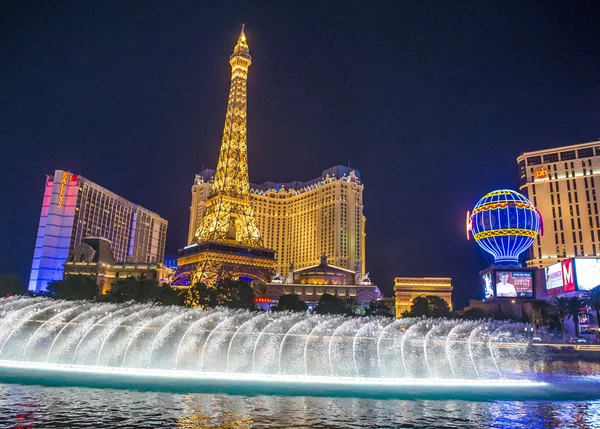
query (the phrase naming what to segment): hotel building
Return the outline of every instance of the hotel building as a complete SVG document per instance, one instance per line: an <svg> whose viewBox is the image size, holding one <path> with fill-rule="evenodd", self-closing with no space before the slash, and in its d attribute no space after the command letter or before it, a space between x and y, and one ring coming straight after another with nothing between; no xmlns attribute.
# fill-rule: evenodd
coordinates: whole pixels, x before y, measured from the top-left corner
<svg viewBox="0 0 600 429"><path fill-rule="evenodd" d="M543 218L544 234L538 236L532 248L527 265L531 267L545 267L566 258L591 256L597 256L600 249L600 224L597 192L600 188L600 141L592 142L524 153L517 158L520 174L520 188L539 210Z"/></svg>
<svg viewBox="0 0 600 429"><path fill-rule="evenodd" d="M115 194L83 177L66 171L56 170L53 176L47 176L29 284L29 291L45 291L49 283L63 278L64 265L75 247L82 243L85 237L93 236L108 239L110 243L110 248L117 262L163 263L167 226L167 222L158 215Z"/></svg>
<svg viewBox="0 0 600 429"><path fill-rule="evenodd" d="M321 176L306 182L297 181L286 183L266 182L262 184L250 184L250 198L265 247L276 251L275 270L283 276L287 276L291 266L296 270L320 264L322 255L327 255L332 265L355 272L365 273L365 227L366 219L363 213L363 186L358 170L343 166L336 166L323 171ZM215 170L207 169L196 175L192 189L192 197L188 238L188 244L192 244L206 209L206 201L213 185Z"/></svg>
<svg viewBox="0 0 600 429"><path fill-rule="evenodd" d="M99 237L85 237L83 242L74 248L68 260L64 265L64 279L74 276L88 276L94 279L98 287L98 294L108 294L113 284L120 279L124 279L132 277L138 279L155 279L160 284L169 282L174 270L171 269L160 263L116 262L110 247L110 240Z"/></svg>

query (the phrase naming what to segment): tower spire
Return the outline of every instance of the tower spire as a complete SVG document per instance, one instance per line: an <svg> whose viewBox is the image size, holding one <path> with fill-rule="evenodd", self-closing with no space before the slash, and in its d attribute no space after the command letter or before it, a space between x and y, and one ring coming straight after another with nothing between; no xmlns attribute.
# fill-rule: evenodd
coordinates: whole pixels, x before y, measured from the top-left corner
<svg viewBox="0 0 600 429"><path fill-rule="evenodd" d="M248 68L252 64L246 37L244 24L242 29L229 61L232 70L231 75L231 82L222 141L214 182L207 204L206 213L201 224L196 233L196 241L235 241L245 245L256 247L262 247L262 241L256 223L254 212L250 203L246 137L247 85Z"/></svg>

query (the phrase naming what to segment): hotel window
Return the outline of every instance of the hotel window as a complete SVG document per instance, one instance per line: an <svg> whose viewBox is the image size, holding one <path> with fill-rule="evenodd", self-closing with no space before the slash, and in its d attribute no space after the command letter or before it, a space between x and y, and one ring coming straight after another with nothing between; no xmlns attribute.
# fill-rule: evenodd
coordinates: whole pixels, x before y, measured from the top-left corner
<svg viewBox="0 0 600 429"><path fill-rule="evenodd" d="M562 152L560 154L561 161L568 160L576 159L576 153L573 149L572 151L568 151Z"/></svg>
<svg viewBox="0 0 600 429"><path fill-rule="evenodd" d="M558 160L558 153L553 153L549 154L543 155L543 161L546 163L550 163L557 162Z"/></svg>
<svg viewBox="0 0 600 429"><path fill-rule="evenodd" d="M542 159L541 156L533 156L527 158L527 165L538 165L542 163ZM600 151L600 146L599 149Z"/></svg>

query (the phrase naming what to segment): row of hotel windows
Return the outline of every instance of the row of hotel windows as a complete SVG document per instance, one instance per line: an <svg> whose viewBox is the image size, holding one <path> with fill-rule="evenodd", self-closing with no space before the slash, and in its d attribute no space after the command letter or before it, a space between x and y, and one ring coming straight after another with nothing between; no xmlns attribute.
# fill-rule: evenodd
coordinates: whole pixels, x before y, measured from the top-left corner
<svg viewBox="0 0 600 429"><path fill-rule="evenodd" d="M571 171L569 173L569 163L564 163L564 168L566 177L576 177L575 171L575 167L574 162L570 162L570 167ZM548 173L548 176L551 180L552 176L551 169L554 173L554 179L558 179L557 164L548 165L547 169ZM521 173L521 184L526 183L526 172L523 160L519 165ZM583 176L587 176L588 172L585 161L582 161L582 168ZM589 175L593 175L594 173L591 160L588 159L587 167L589 167ZM530 173L533 180L536 178L534 168L530 168Z"/></svg>
<svg viewBox="0 0 600 429"><path fill-rule="evenodd" d="M566 248L565 244L561 246L559 245L556 246L556 257L563 258L570 257L585 256L589 256L590 254L586 255L583 244L578 245L574 243L573 250L573 255L567 255ZM597 255L597 247L594 242L592 245L592 251L591 255ZM541 247L538 247L538 258L541 259Z"/></svg>
<svg viewBox="0 0 600 429"><path fill-rule="evenodd" d="M535 156L531 156L527 158L527 165L539 165L543 163L552 163L556 162L561 161L571 160L579 158L587 158L600 155L600 146L594 148L592 147L575 150L565 151L558 153L552 153L541 155Z"/></svg>
<svg viewBox="0 0 600 429"><path fill-rule="evenodd" d="M111 247L116 258L124 260L127 253L127 248L129 241L129 230L132 218L132 209L124 205L110 196L88 186L84 185L79 191L75 217L75 226L72 237L72 245L76 245L80 243L86 235L99 235L111 240Z"/></svg>

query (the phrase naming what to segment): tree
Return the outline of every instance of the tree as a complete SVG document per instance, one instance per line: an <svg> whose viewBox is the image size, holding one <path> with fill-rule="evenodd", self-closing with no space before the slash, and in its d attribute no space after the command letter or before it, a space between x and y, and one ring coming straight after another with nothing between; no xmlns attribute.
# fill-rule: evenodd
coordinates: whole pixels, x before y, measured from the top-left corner
<svg viewBox="0 0 600 429"><path fill-rule="evenodd" d="M157 302L161 293L161 288L156 279L144 278L137 279L133 277L126 278L117 280L111 287L108 294L110 302L118 302L135 301L140 303Z"/></svg>
<svg viewBox="0 0 600 429"><path fill-rule="evenodd" d="M98 287L93 277L82 275L75 275L73 276L69 276L62 280L50 283L48 287L48 292L53 298L68 300L94 300L98 294Z"/></svg>
<svg viewBox="0 0 600 429"><path fill-rule="evenodd" d="M443 298L432 295L422 296L415 297L412 301L409 313L410 317L448 317L450 314L450 309L447 302Z"/></svg>
<svg viewBox="0 0 600 429"><path fill-rule="evenodd" d="M348 310L346 306L342 300L336 296L325 293L321 297L318 302L316 310L317 314L334 314L343 315L347 314Z"/></svg>
<svg viewBox="0 0 600 429"><path fill-rule="evenodd" d="M26 290L20 278L15 275L10 274L6 275L0 275L0 297L3 297L16 295L20 295L25 294Z"/></svg>
<svg viewBox="0 0 600 429"><path fill-rule="evenodd" d="M572 318L575 325L575 332L576 336L579 336L579 314L582 308L585 308L587 304L586 300L579 297L571 297L567 299L567 309L566 313L568 318Z"/></svg>
<svg viewBox="0 0 600 429"><path fill-rule="evenodd" d="M209 287L203 283L196 283L189 288L186 295L184 303L185 307L198 308L202 308L213 307L217 305L216 294L216 289L213 287Z"/></svg>
<svg viewBox="0 0 600 429"><path fill-rule="evenodd" d="M160 286L158 301L163 305L170 305L183 306L185 299L186 295L186 291L181 291L177 289L173 288L168 284L165 283Z"/></svg>
<svg viewBox="0 0 600 429"><path fill-rule="evenodd" d="M346 308L347 315L362 315L361 306L358 302L355 297L350 297L345 300L344 304Z"/></svg>
<svg viewBox="0 0 600 429"><path fill-rule="evenodd" d="M285 294L280 297L279 302L276 308L281 311L306 312L308 308L307 303L300 299L298 295L294 294Z"/></svg>
<svg viewBox="0 0 600 429"><path fill-rule="evenodd" d="M473 307L463 312L462 317L463 319L470 320L475 320L484 319L489 317L489 315L484 309L477 307Z"/></svg>
<svg viewBox="0 0 600 429"><path fill-rule="evenodd" d="M588 299L588 304L591 308L595 310L596 314L596 319L599 324L600 324L600 286L596 286L596 287L590 290L590 295Z"/></svg>
<svg viewBox="0 0 600 429"><path fill-rule="evenodd" d="M565 297L559 296L561 297L555 297L551 302L551 306L553 313L557 315L559 319L562 333L564 340L566 335L565 328L565 320L567 316L568 306L568 299Z"/></svg>
<svg viewBox="0 0 600 429"><path fill-rule="evenodd" d="M441 317L448 317L450 314L450 308L446 300L438 296L429 295L425 298L427 298L432 317L438 318Z"/></svg>
<svg viewBox="0 0 600 429"><path fill-rule="evenodd" d="M411 303L411 307L409 311L410 317L430 317L431 315L429 306L429 302L425 296L418 296L413 299Z"/></svg>
<svg viewBox="0 0 600 429"><path fill-rule="evenodd" d="M394 317L392 311L381 301L374 300L370 302L368 306L364 310L365 316L375 316L390 317Z"/></svg>
<svg viewBox="0 0 600 429"><path fill-rule="evenodd" d="M212 287L202 283L193 284L188 290L185 299L185 306L189 307L204 308L219 306L224 306L230 308L240 308L253 310L257 307L254 302L255 296L254 291L248 282L237 280L226 279L217 283Z"/></svg>
<svg viewBox="0 0 600 429"><path fill-rule="evenodd" d="M218 304L230 308L238 308L251 310L256 308L254 291L248 282L241 280L229 280L229 279L222 282L217 285L217 300Z"/></svg>
<svg viewBox="0 0 600 429"><path fill-rule="evenodd" d="M539 300L534 300L529 303L528 304L531 314L531 318L534 325L539 328L540 327L548 324L550 314L551 306L550 302L543 300L537 299Z"/></svg>

